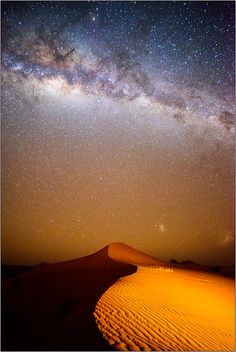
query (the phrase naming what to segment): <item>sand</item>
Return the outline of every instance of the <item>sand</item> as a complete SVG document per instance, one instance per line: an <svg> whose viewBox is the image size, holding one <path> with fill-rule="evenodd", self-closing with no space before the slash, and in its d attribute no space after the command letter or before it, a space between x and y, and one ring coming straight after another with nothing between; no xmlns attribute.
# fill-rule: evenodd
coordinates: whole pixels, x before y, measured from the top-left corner
<svg viewBox="0 0 236 352"><path fill-rule="evenodd" d="M102 351L109 350L158 351L172 350L199 351L203 350L220 351L234 351L234 280L215 274L172 267L168 263L150 256L122 243L113 243L94 254L81 258L59 263L42 265L20 274L13 278L6 280L2 286L2 350L97 350Z"/></svg>
<svg viewBox="0 0 236 352"><path fill-rule="evenodd" d="M108 247L108 254L110 258L118 262L122 262L124 263L131 264L156 265L160 265L164 266L169 265L169 264L162 260L144 253L138 250L133 248L128 245L121 242L113 242L115 243L111 243Z"/></svg>
<svg viewBox="0 0 236 352"><path fill-rule="evenodd" d="M121 278L104 293L96 305L95 316L99 329L104 337L115 350L143 350L147 351L172 350L199 351L203 350L220 351L234 351L234 280L219 275L188 270L146 267L142 266L132 275Z"/></svg>
<svg viewBox="0 0 236 352"><path fill-rule="evenodd" d="M75 351L84 350L110 350L110 347L99 331L93 315L97 301L108 288L122 276L131 274L138 270L135 266L114 261L108 255L108 246L96 253L86 257L64 262L39 266L5 281L2 286L2 329L1 344L2 350L71 350Z"/></svg>

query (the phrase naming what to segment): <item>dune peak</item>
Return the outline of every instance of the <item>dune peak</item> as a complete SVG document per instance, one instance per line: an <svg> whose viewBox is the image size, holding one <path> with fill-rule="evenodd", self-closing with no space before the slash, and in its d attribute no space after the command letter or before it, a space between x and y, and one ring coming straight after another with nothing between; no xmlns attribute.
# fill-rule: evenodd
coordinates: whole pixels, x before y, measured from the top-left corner
<svg viewBox="0 0 236 352"><path fill-rule="evenodd" d="M166 265L167 263L159 259L148 254L142 252L122 242L114 242L108 245L108 256L112 259L116 261L125 263L130 264L151 265Z"/></svg>

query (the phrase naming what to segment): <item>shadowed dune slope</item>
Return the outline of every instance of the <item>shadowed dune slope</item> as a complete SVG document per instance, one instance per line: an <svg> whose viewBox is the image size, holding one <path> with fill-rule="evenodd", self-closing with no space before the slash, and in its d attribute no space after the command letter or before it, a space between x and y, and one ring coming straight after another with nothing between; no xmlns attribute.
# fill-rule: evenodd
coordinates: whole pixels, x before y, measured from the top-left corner
<svg viewBox="0 0 236 352"><path fill-rule="evenodd" d="M130 264L149 265L158 265L169 266L170 264L161 260L144 253L133 248L123 243L117 242L113 243L108 246L108 253L109 257L116 261Z"/></svg>
<svg viewBox="0 0 236 352"><path fill-rule="evenodd" d="M33 269L35 267L33 266L28 266L10 265L1 265L1 280L3 281L8 279L12 277L15 277L23 273Z"/></svg>
<svg viewBox="0 0 236 352"><path fill-rule="evenodd" d="M120 277L132 274L137 270L135 266L114 261L108 254L110 248L106 247L95 254L83 258L59 263L43 265L5 281L2 286L2 350L109 350L110 348L100 333L95 322L93 314L97 302L103 293Z"/></svg>

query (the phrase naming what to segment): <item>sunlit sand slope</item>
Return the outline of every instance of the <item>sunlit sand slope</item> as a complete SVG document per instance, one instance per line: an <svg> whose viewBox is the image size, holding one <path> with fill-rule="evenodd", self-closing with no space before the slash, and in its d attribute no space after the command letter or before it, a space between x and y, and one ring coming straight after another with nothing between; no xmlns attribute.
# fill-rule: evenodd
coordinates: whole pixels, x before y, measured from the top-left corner
<svg viewBox="0 0 236 352"><path fill-rule="evenodd" d="M162 269L147 267L139 267L135 274L120 279L104 293L98 302L94 313L98 326L104 337L115 350L170 350L174 351L178 350L193 351L206 350L217 351L234 351L234 280L211 274L187 270L176 269L169 271Z"/></svg>

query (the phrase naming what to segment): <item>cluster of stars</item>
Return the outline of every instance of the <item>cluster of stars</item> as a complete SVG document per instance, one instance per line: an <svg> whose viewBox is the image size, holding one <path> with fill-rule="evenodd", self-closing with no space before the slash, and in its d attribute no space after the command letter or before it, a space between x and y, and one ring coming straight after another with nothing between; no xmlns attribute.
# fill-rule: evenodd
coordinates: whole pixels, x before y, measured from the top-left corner
<svg viewBox="0 0 236 352"><path fill-rule="evenodd" d="M29 236L34 245L32 260L45 255L53 260L85 254L113 241L123 241L161 257L182 257L194 254L201 261L208 260L208 256L196 251L200 240L211 254L209 259L227 261L232 248L233 218L233 149L235 104L234 99L234 2L113 2L2 2L2 88L4 191L5 195L4 214L4 242L9 260L13 261L18 252L26 250ZM37 254L37 240L46 248L44 253ZM53 242L60 243L64 252L54 251ZM220 247L226 251L217 257L215 248ZM78 237L81 241L79 254L77 253Z"/></svg>

